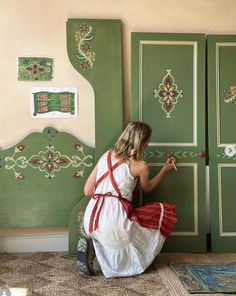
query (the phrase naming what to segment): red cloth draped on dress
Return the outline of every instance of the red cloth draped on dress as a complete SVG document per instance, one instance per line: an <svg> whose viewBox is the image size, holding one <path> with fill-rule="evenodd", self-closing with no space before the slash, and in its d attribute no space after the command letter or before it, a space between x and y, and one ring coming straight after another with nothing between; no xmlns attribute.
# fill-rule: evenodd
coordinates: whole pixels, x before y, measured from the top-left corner
<svg viewBox="0 0 236 296"><path fill-rule="evenodd" d="M119 198L127 214L128 218L132 221L136 221L142 226L148 228L156 229L160 229L161 234L166 237L169 236L177 220L176 217L176 206L167 203L151 202L145 204L138 207L133 207L129 201L122 197L120 192L115 181L112 171L119 166L123 162L119 161L113 167L111 161L111 151L109 151L107 159L108 171L103 175L100 178L96 183L95 188L103 179L109 175L112 184L114 188L118 195L117 196L113 195L109 192L104 194L96 194L92 197L98 200L97 201L93 209L90 220L90 226L89 228L90 232L94 230L98 227L99 216L104 202L104 198L111 196ZM103 200L97 213L98 202L101 197ZM95 216L96 214L95 226L93 227Z"/></svg>

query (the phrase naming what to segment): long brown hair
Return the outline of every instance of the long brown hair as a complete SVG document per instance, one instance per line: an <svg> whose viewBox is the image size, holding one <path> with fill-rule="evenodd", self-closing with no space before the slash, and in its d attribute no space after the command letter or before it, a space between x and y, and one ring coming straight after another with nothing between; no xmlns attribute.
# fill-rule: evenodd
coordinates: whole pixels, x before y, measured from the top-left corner
<svg viewBox="0 0 236 296"><path fill-rule="evenodd" d="M139 160L143 159L144 150L145 148L145 144L150 140L152 131L149 125L148 124L139 121L135 122L132 122L128 124L126 128L121 135L115 145L113 150L116 158L126 160L132 159L135 160Z"/></svg>

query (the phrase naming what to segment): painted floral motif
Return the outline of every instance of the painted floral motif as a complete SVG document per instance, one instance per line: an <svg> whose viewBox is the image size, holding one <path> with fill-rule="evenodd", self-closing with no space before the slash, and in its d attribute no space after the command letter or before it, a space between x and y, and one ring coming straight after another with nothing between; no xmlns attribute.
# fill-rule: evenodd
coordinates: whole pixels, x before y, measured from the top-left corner
<svg viewBox="0 0 236 296"><path fill-rule="evenodd" d="M230 86L228 90L224 91L224 101L225 103L229 103L231 102L235 104L236 104L236 86Z"/></svg>
<svg viewBox="0 0 236 296"><path fill-rule="evenodd" d="M92 33L92 29L93 29L91 25L84 23L80 25L80 29L75 34L75 38L77 46L77 50L76 57L81 61L80 63L80 67L85 70L90 69L92 69L94 63L96 58L96 54L95 52L91 50L91 46L90 41L95 37Z"/></svg>
<svg viewBox="0 0 236 296"><path fill-rule="evenodd" d="M75 148L81 155L73 155L70 157L61 153L60 151L56 151L54 146L50 144L45 147L45 150L39 151L37 155L33 155L28 158L18 154L22 153L25 148L25 146L21 144L16 147L12 156L5 157L4 163L6 169L14 171L15 177L16 179L21 180L26 179L21 170L29 167L29 166L40 171L41 172L45 173L45 177L50 178L48 179L55 177L55 173L67 168L71 166L77 169L81 169L75 173L74 177L78 178L83 176L85 168L92 166L92 156L84 154L82 145L76 144Z"/></svg>
<svg viewBox="0 0 236 296"><path fill-rule="evenodd" d="M18 80L25 80L23 81L29 80L33 81L36 80L45 81L52 80L53 70L53 60L52 58L34 57L19 57L18 60Z"/></svg>
<svg viewBox="0 0 236 296"><path fill-rule="evenodd" d="M162 81L163 82L159 84L159 88L154 90L154 96L155 98L159 98L159 102L161 103L163 111L166 113L166 118L170 118L170 113L174 110L175 106L178 102L178 98L183 96L183 92L182 90L178 91L178 87L175 83L175 80L171 73L171 70L167 70L167 72Z"/></svg>
<svg viewBox="0 0 236 296"><path fill-rule="evenodd" d="M59 171L63 168L69 167L67 166L70 165L70 160L68 156L63 155L58 151L54 151L54 147L50 145L46 146L46 150L45 151L41 151L36 155L31 156L27 163L33 167L38 169L42 172L46 172L46 177L50 177L48 178L54 177L54 172Z"/></svg>

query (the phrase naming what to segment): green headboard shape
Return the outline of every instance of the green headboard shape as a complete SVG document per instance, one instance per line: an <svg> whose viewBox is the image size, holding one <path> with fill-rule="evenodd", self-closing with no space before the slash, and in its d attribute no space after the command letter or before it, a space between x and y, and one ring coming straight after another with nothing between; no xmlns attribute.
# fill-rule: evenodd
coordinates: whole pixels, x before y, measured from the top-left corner
<svg viewBox="0 0 236 296"><path fill-rule="evenodd" d="M122 51L121 20L89 19L68 19L67 24L67 50L69 59L72 65L91 85L94 91L95 97L95 144L96 142L95 155L97 160L105 150L111 147L122 130L123 125L122 88Z"/></svg>
<svg viewBox="0 0 236 296"><path fill-rule="evenodd" d="M67 50L69 59L72 65L91 85L94 91L95 97L95 160L97 160L106 150L112 146L122 130L123 124L122 89L122 47L121 24L121 20L87 19L69 19L67 22ZM71 254L76 253L77 242L79 237L84 236L82 224L84 211L89 199L88 197L83 197L74 208L70 217L69 230L69 250Z"/></svg>
<svg viewBox="0 0 236 296"><path fill-rule="evenodd" d="M1 185L0 196L0 228L17 228L40 227L63 227L68 225L71 212L76 203L84 196L83 191L84 184L94 165L94 149L87 146L70 134L63 132L58 132L54 129L49 127L44 129L42 133L32 133L25 138L13 147L0 152L0 181Z"/></svg>

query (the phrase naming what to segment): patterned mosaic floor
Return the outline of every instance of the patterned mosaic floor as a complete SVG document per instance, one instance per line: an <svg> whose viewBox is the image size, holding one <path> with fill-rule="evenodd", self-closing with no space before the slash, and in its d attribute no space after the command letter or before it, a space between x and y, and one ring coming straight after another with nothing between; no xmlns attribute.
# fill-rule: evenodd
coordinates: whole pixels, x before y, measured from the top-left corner
<svg viewBox="0 0 236 296"><path fill-rule="evenodd" d="M210 253L202 254L180 253L163 253L159 255L153 265L143 274L138 276L127 278L105 279L101 273L97 264L95 264L96 275L91 277L84 276L78 273L75 258L64 252L48 252L44 253L0 253L0 293L2 288L11 288L11 296L113 296L185 296L190 295L181 283L169 265L172 262L229 262L236 261L236 253L232 254L214 254ZM222 294L213 294L215 296ZM203 294L206 296L211 294Z"/></svg>

